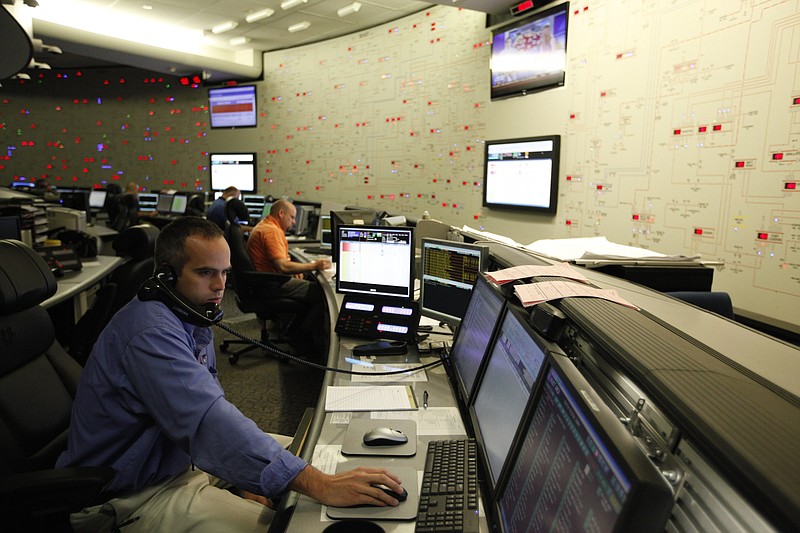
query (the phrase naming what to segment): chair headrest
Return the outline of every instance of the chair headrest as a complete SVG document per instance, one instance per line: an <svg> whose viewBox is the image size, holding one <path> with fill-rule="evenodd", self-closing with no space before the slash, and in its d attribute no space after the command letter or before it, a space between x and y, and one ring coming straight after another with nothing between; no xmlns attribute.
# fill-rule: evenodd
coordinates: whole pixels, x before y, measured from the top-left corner
<svg viewBox="0 0 800 533"><path fill-rule="evenodd" d="M160 230L156 226L148 224L139 224L128 228L119 233L113 240L112 246L118 256L127 256L136 259L141 259L154 256L155 242Z"/></svg>
<svg viewBox="0 0 800 533"><path fill-rule="evenodd" d="M37 305L54 295L57 289L57 282L50 268L41 256L30 247L20 241L9 239L0 240L0 315L8 315Z"/></svg>

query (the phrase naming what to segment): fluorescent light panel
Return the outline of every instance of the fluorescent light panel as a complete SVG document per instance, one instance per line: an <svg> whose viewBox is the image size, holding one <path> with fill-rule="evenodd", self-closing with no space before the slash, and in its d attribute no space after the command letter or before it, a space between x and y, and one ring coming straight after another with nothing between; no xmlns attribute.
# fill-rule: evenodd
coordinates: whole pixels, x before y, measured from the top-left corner
<svg viewBox="0 0 800 533"><path fill-rule="evenodd" d="M211 28L211 32L214 34L218 34L226 32L231 30L237 27L238 23L234 21L227 21Z"/></svg>
<svg viewBox="0 0 800 533"><path fill-rule="evenodd" d="M288 10L298 6L301 4L307 3L308 0L285 0L281 2L281 9L284 10Z"/></svg>
<svg viewBox="0 0 800 533"><path fill-rule="evenodd" d="M302 31L310 27L310 22L306 21L301 22L288 27L288 31L291 33Z"/></svg>
<svg viewBox="0 0 800 533"><path fill-rule="evenodd" d="M357 12L361 9L362 5L360 2L353 2L353 3L343 7L337 10L337 15L340 17L344 17Z"/></svg>
<svg viewBox="0 0 800 533"><path fill-rule="evenodd" d="M269 8L261 10L248 14L245 18L246 22L251 23L270 17L274 14L274 10Z"/></svg>

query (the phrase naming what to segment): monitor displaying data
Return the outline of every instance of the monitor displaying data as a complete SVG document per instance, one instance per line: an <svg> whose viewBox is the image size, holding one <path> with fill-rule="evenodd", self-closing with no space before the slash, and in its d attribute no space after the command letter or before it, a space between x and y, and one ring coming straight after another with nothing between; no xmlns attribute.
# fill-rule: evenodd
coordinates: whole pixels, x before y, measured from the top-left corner
<svg viewBox="0 0 800 533"><path fill-rule="evenodd" d="M408 227L394 227L350 225L341 225L337 227L338 237L338 260L336 264L336 291L342 293L356 293L413 299L414 281L413 269L414 253L413 229Z"/></svg>
<svg viewBox="0 0 800 533"><path fill-rule="evenodd" d="M539 337L527 324L526 315L516 308L508 307L505 313L487 357L485 368L478 384L471 410L473 425L489 471L489 488L496 486L516 433L533 391L536 387L545 366L546 354Z"/></svg>
<svg viewBox="0 0 800 533"><path fill-rule="evenodd" d="M317 226L317 238L320 248L325 249L330 249L332 244L331 225L331 219L330 214L323 213L319 215Z"/></svg>
<svg viewBox="0 0 800 533"><path fill-rule="evenodd" d="M103 189L92 189L89 194L89 206L94 209L98 210L102 209L105 205L107 195L107 191Z"/></svg>
<svg viewBox="0 0 800 533"><path fill-rule="evenodd" d="M172 200L170 210L170 214L180 215L184 215L186 211L188 204L188 197L183 194L176 194L172 196Z"/></svg>
<svg viewBox="0 0 800 533"><path fill-rule="evenodd" d="M515 454L510 460L503 484L497 494L495 507L498 521L504 533L542 532L555 530L604 532L623 531L662 531L673 504L672 491L655 467L635 443L633 438L566 357L553 355L539 395L531 410Z"/></svg>
<svg viewBox="0 0 800 533"><path fill-rule="evenodd" d="M493 285L484 276L478 275L469 303L456 334L449 358L451 362L459 396L466 407L469 403L481 365L505 305L506 301L499 288Z"/></svg>
<svg viewBox="0 0 800 533"><path fill-rule="evenodd" d="M338 253L339 249L338 242L338 227L342 225L371 225L376 226L381 225L377 211L366 209L346 209L342 210L330 210L332 233L333 238L332 247L332 260L335 264L338 260Z"/></svg>
<svg viewBox="0 0 800 533"><path fill-rule="evenodd" d="M143 212L151 212L155 211L159 201L159 193L139 193L138 198L139 206L139 210Z"/></svg>
<svg viewBox="0 0 800 533"><path fill-rule="evenodd" d="M160 194L157 203L156 207L156 211L160 213L170 213L172 207L173 195L169 194Z"/></svg>
<svg viewBox="0 0 800 533"><path fill-rule="evenodd" d="M486 271L489 254L488 246L425 238L421 242L420 305L421 314L441 321L453 326L458 324L465 314L475 282L480 273Z"/></svg>

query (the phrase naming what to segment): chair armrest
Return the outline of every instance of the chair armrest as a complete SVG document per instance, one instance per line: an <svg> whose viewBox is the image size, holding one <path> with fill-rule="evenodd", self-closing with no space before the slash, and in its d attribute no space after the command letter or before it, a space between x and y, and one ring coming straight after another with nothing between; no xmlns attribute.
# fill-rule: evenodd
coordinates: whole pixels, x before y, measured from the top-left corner
<svg viewBox="0 0 800 533"><path fill-rule="evenodd" d="M111 467L71 467L65 468L19 473L0 476L0 516L7 516L5 513L43 515L76 511L86 506L100 502L93 502L113 477L115 473Z"/></svg>

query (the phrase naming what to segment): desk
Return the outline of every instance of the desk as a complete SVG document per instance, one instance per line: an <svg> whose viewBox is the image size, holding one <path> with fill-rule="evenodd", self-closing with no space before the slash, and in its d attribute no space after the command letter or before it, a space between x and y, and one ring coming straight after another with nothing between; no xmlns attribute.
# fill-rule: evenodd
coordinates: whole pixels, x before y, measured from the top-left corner
<svg viewBox="0 0 800 533"><path fill-rule="evenodd" d="M428 409L421 408L417 411L372 413L368 412L348 413L325 413L325 393L321 394L307 438L308 445L301 452L301 457L325 472L333 473L338 463L349 459L340 452L350 420L372 417L406 417L417 422L417 453L411 457L376 456L372 457L348 456L352 460L393 470L399 467L411 467L418 472L417 479L402 479L403 483L420 485L428 441L450 438L462 438L466 436L454 396L443 366L438 366L426 370L428 382L402 382L411 385L418 403L422 407L424 390L428 392ZM284 531L302 533L321 532L335 521L325 516L325 507L310 498L292 493L284 502L280 512L270 528L270 532ZM328 366L349 370L351 365L343 359L350 356L353 346L371 341L360 339L339 337L333 332L342 298L336 293L333 278L335 269L315 273L326 297L330 321L331 341L328 354ZM408 354L401 356L381 356L377 362L390 364L403 363L424 364L434 362L438 357L419 355L415 347L410 347ZM414 532L414 521L384 521L377 521L386 532ZM323 392L328 385L350 385L351 376L327 371L323 383ZM460 429L456 433L440 433L440 424L433 424L432 419L440 420L448 416ZM291 248L291 254L296 260L307 261L316 259L320 256L306 256L300 248ZM484 517L480 520L482 531L489 531ZM397 385L398 381L384 381L380 384ZM444 335L441 340L452 339Z"/></svg>
<svg viewBox="0 0 800 533"><path fill-rule="evenodd" d="M41 304L50 314L56 329L57 337L61 342L89 307L94 290L112 271L125 261L123 257L97 255L97 257L83 262L81 271L67 271L62 278L57 278L57 290L55 294Z"/></svg>

